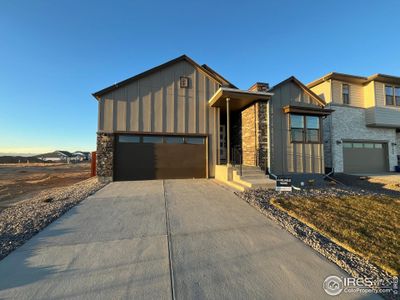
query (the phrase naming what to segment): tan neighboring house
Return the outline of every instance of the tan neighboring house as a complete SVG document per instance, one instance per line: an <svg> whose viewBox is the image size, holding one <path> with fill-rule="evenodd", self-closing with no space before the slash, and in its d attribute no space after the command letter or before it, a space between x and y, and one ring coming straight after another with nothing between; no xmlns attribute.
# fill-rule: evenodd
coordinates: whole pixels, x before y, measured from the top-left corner
<svg viewBox="0 0 400 300"><path fill-rule="evenodd" d="M332 72L306 85L329 105L335 112L324 121L325 165L336 172L342 172L359 174L376 173L391 171L399 164L400 146L400 77L378 74L367 77L337 73Z"/></svg>
<svg viewBox="0 0 400 300"><path fill-rule="evenodd" d="M98 101L97 166L97 175L105 180L135 180L185 178L206 178L215 177L229 180L232 170L240 164L278 175L312 173L324 173L324 151L322 125L322 119L330 114L331 110L325 108L326 102L295 78L291 77L270 89L266 83L256 83L247 90L239 89L225 78L206 65L200 65L185 55L92 94Z"/></svg>

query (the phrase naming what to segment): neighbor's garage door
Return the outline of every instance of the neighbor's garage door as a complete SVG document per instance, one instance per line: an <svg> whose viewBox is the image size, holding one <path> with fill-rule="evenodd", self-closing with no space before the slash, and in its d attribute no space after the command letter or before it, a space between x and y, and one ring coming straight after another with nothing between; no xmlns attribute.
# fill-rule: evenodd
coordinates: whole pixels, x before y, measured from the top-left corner
<svg viewBox="0 0 400 300"><path fill-rule="evenodd" d="M343 142L344 168L344 172L347 173L363 174L385 172L388 170L388 159L386 154L387 152L387 145L383 143L362 142Z"/></svg>
<svg viewBox="0 0 400 300"><path fill-rule="evenodd" d="M119 135L117 137L114 162L114 181L133 180L162 179L194 178L206 178L206 145L204 137L176 136L161 136Z"/></svg>

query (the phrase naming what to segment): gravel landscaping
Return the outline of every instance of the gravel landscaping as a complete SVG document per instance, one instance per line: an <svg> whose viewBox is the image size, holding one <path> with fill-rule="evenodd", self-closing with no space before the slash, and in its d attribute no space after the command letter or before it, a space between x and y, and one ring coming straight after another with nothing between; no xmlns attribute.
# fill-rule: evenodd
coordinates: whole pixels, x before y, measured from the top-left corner
<svg viewBox="0 0 400 300"><path fill-rule="evenodd" d="M94 177L66 187L49 189L41 192L33 198L20 202L15 205L5 209L0 212L0 260L2 259L15 249L24 243L37 233L74 206L106 185L100 182Z"/></svg>
<svg viewBox="0 0 400 300"><path fill-rule="evenodd" d="M336 264L345 271L352 277L367 277L377 279L383 279L391 283L393 279L392 275L364 258L349 251L325 236L316 230L288 214L271 203L278 199L289 199L292 197L297 197L297 199L306 199L336 197L352 197L378 195L371 192L355 188L339 187L326 187L322 189L315 188L296 191L289 193L280 193L273 190L262 189L245 191L237 194L244 200L284 228L289 232L317 251L328 259ZM388 299L398 299L398 295L381 295Z"/></svg>

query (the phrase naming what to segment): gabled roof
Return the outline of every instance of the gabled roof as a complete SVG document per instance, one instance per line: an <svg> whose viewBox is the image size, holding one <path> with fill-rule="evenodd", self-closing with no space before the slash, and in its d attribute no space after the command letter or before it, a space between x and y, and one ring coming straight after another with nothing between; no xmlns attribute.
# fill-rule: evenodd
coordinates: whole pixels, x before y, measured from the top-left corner
<svg viewBox="0 0 400 300"><path fill-rule="evenodd" d="M145 77L160 70L172 65L178 62L182 61L186 61L192 65L197 69L204 73L209 77L215 80L223 86L227 86L231 87L236 88L235 86L209 67L205 65L201 66L194 61L186 55L182 55L165 63L148 70L139 74L117 83L113 85L96 92L92 94L97 100L103 95L118 88L126 85L134 81Z"/></svg>
<svg viewBox="0 0 400 300"><path fill-rule="evenodd" d="M313 81L306 85L311 88L325 81L332 79L343 81L351 83L362 84L366 84L372 81L378 81L386 83L400 84L400 77L389 75L382 74L378 73L367 77L335 72L331 72Z"/></svg>
<svg viewBox="0 0 400 300"><path fill-rule="evenodd" d="M326 106L326 102L311 90L295 77L293 76L292 76L287 79L279 83L272 87L269 91L273 91L276 88L288 82L292 82L299 86L302 90L316 101L322 105L322 106Z"/></svg>

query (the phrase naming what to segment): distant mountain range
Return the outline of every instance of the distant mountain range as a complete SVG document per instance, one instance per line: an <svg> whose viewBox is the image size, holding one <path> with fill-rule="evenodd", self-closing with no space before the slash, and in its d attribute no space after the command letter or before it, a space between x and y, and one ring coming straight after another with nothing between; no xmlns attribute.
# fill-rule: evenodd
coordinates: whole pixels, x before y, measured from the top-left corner
<svg viewBox="0 0 400 300"><path fill-rule="evenodd" d="M71 161L79 161L90 160L90 152L84 151L76 151L72 153L68 151L58 150L49 153L39 154L29 154L23 153L25 154L17 153L0 153L0 163L20 163L43 162L56 161L60 162Z"/></svg>

